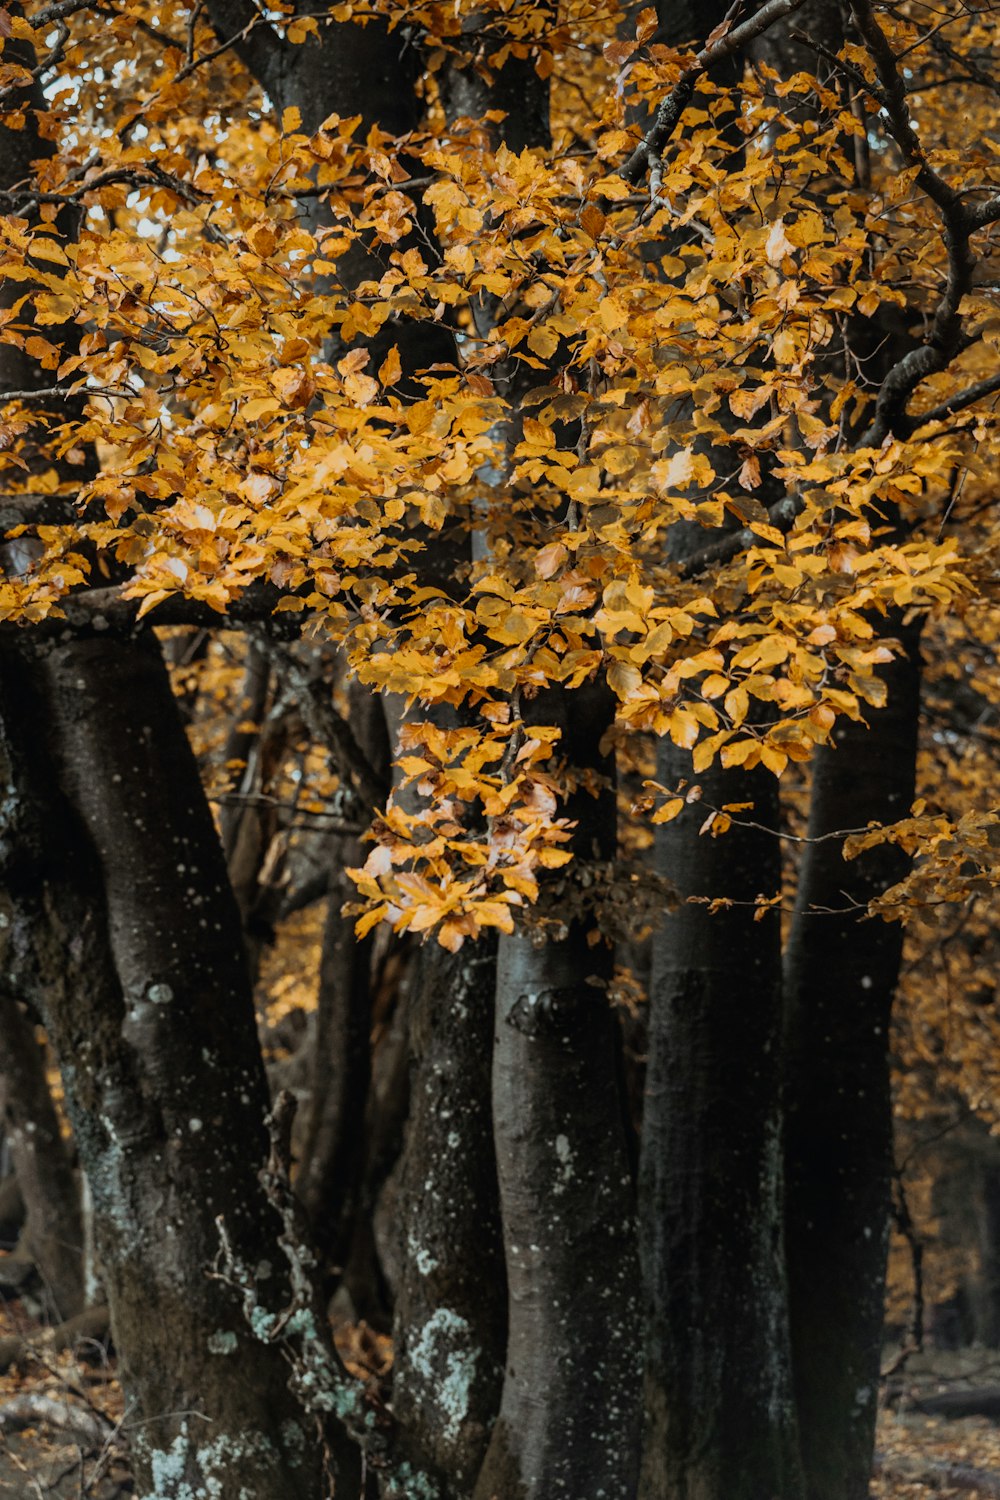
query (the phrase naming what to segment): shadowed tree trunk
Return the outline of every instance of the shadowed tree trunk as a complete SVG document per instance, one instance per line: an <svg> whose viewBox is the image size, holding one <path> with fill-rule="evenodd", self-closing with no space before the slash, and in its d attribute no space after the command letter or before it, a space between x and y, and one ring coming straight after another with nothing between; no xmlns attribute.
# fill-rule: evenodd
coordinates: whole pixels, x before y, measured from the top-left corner
<svg viewBox="0 0 1000 1500"><path fill-rule="evenodd" d="M800 868L796 909L785 958L786 1216L794 1379L809 1500L862 1500L868 1493L874 1443L893 1156L888 1040L891 1008L902 952L903 926L863 917L868 902L905 874L908 859L897 847L883 846L845 863L835 831L906 816L913 801L919 701L919 627L910 627L904 634L905 654L886 671L888 707L867 713L872 727L840 720L831 747L818 749L814 762L808 835L823 842L808 844Z"/></svg>
<svg viewBox="0 0 1000 1500"><path fill-rule="evenodd" d="M493 1111L509 1294L507 1361L501 1410L475 1494L478 1500L541 1500L559 1496L629 1500L635 1493L640 1421L638 1281L633 1198L615 1057L614 1020L605 994L614 956L606 946L587 942L591 923L583 907L574 917L573 904L585 888L587 862L614 856L615 806L611 764L598 748L611 716L610 694L598 683L573 692L544 694L532 708L543 722L562 722L561 750L572 769L604 778L597 797L582 789L567 800L565 815L576 820L572 889L548 915L567 924L562 938L524 929L500 938L493 1066Z"/></svg>
<svg viewBox="0 0 1000 1500"><path fill-rule="evenodd" d="M254 1340L236 1295L209 1277L223 1220L236 1256L260 1282L262 1301L279 1305L284 1281L277 1222L257 1179L268 1150L264 1121L267 1097L235 906L218 842L156 642L94 639L4 663L2 721L10 784L3 848L12 962L26 975L62 1068L68 1109L94 1201L97 1239L127 1397L139 1494L166 1500L211 1493L221 1500L315 1500L318 1458L314 1436L290 1392L283 1353ZM348 1485L358 1476L345 1444L339 1453Z"/></svg>
<svg viewBox="0 0 1000 1500"><path fill-rule="evenodd" d="M791 1384L787 1285L783 1260L780 1068L781 1004L780 916L777 910L755 911L753 903L781 892L778 783L768 770L713 767L695 776L690 754L664 739L658 749L657 779L665 786L697 782L704 796L656 831L657 872L677 888L683 903L653 934L648 1053L639 1174L639 1230L645 1301L645 1429L640 1494L644 1500L794 1500L803 1490ZM657 40L682 47L703 41L730 11L724 0L698 5L660 1ZM698 834L710 808L752 802L749 817L766 831L735 826L718 838ZM705 538L700 529L681 524L670 533L670 552L678 560L697 550ZM742 74L744 60L737 54L712 71L717 85L733 86ZM717 472L726 473L731 455L701 444ZM731 125L729 138L735 158L746 142ZM716 897L735 903L712 914L704 901Z"/></svg>
<svg viewBox="0 0 1000 1500"><path fill-rule="evenodd" d="M753 801L752 820L777 829L777 782L770 772L712 769L692 779L690 755L665 741L659 751L658 779L667 786L696 779L704 796L657 830L657 867L687 897L726 898L737 904L713 914L705 904L682 904L654 934L647 1071L640 1172L640 1243L647 1303L643 1500L758 1500L801 1493L789 1366L787 1294L781 1244L780 1052L781 990L779 915L772 909L757 922L753 902L780 891L780 844L775 834L735 826L717 839L697 833L709 806Z"/></svg>
<svg viewBox="0 0 1000 1500"><path fill-rule="evenodd" d="M46 1076L44 1054L35 1037L31 1019L17 999L4 958L4 944L0 935L0 1076L0 1113L26 1215L19 1248L34 1262L43 1283L50 1311L59 1322L76 1315L83 1306L83 1233L77 1187Z"/></svg>

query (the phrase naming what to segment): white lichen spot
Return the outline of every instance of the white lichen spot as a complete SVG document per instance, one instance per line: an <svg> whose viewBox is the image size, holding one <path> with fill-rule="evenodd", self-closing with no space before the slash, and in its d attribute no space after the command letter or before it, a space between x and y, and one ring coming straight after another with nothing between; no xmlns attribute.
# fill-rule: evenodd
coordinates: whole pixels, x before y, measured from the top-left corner
<svg viewBox="0 0 1000 1500"><path fill-rule="evenodd" d="M235 1352L238 1346L238 1339L235 1332L219 1330L210 1335L207 1342L208 1348L211 1353L221 1355L227 1355Z"/></svg>
<svg viewBox="0 0 1000 1500"><path fill-rule="evenodd" d="M476 1372L477 1350L471 1345L472 1331L470 1325L451 1309L439 1307L424 1326L409 1352L409 1362L414 1376L433 1391L441 1416L443 1437L450 1441L456 1440L468 1415L472 1387Z"/></svg>
<svg viewBox="0 0 1000 1500"><path fill-rule="evenodd" d="M233 1469L238 1465L246 1465L275 1477L276 1449L262 1433L247 1432L236 1435L221 1434L207 1441L199 1441L191 1434L186 1421L168 1449L148 1449L146 1455L154 1488L140 1500L221 1500L232 1493ZM241 1486L240 1497L247 1495L246 1487Z"/></svg>
<svg viewBox="0 0 1000 1500"><path fill-rule="evenodd" d="M428 1276L438 1267L439 1263L429 1250L421 1246L411 1233L408 1239L408 1249L420 1275Z"/></svg>
<svg viewBox="0 0 1000 1500"><path fill-rule="evenodd" d="M560 1174L553 1186L553 1190L557 1195L563 1193L575 1175L571 1146L567 1136L560 1134L555 1138L555 1151L560 1167Z"/></svg>

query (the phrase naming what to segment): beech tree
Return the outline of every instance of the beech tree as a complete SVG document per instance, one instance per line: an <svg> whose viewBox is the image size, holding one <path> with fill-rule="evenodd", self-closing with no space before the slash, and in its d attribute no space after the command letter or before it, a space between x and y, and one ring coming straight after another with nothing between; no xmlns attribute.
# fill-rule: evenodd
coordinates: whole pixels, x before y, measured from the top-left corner
<svg viewBox="0 0 1000 1500"><path fill-rule="evenodd" d="M366 1494L415 1499L861 1500L871 1475L893 1166L889 1042L906 919L988 898L996 884L996 806L939 799L919 778L921 649L936 674L959 640L995 659L994 535L987 506L998 375L993 254L1000 174L984 113L1000 87L994 22L962 5L825 0L647 8L600 3L333 4L55 0L0 9L0 521L0 877L4 963L0 1089L26 1214L25 1244L64 1318L84 1299L78 1195L34 1027L58 1061L127 1399L138 1493L157 1500ZM323 910L315 1028L291 1062L265 1055L254 1012L283 923ZM392 1335L392 1386L376 1390L346 1368L326 1318L330 1299ZM198 737L220 653L233 663L215 771ZM648 962L648 1003L626 1024L622 995L643 985L626 961Z"/></svg>

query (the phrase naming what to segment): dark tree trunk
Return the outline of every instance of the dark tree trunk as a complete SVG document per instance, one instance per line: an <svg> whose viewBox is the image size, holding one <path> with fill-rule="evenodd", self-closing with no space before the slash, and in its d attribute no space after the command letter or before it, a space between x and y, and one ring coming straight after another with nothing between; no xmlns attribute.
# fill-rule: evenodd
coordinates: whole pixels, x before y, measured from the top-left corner
<svg viewBox="0 0 1000 1500"><path fill-rule="evenodd" d="M609 696L599 684L570 693L548 692L533 706L542 722L562 721L562 750L573 770L589 770L606 780L598 797L581 790L568 800L565 813L576 821L574 870L561 910L548 913L568 923L562 940L525 930L500 938L493 1065L493 1112L509 1295L507 1360L501 1410L475 1494L478 1500L547 1500L552 1497L628 1500L635 1495L640 1424L638 1275L633 1200L615 1058L614 1022L605 993L613 961L609 948L587 942L591 922L584 911L572 917L573 901L585 890L587 861L614 856L615 802L610 763L597 749L612 714Z"/></svg>
<svg viewBox="0 0 1000 1500"><path fill-rule="evenodd" d="M34 1027L6 977L0 981L0 1114L26 1215L19 1248L32 1260L41 1278L49 1313L59 1322L75 1316L83 1307L83 1232L77 1186L46 1077L44 1052L34 1036ZM6 968L3 942L0 938L0 965Z"/></svg>
<svg viewBox="0 0 1000 1500"><path fill-rule="evenodd" d="M775 833L735 826L718 838L697 834L709 807L729 802L753 802L747 817L777 831L777 783L768 771L711 770L693 778L689 754L662 743L657 778L666 785L697 780L704 797L657 831L657 869L677 886L682 897L726 898L737 904L713 914L705 904L682 904L654 934L647 1074L640 1171L640 1242L646 1298L646 1425L641 1492L643 1500L785 1500L802 1493L789 1366L787 1293L781 1245L780 1044L781 1007L780 928L776 909L757 922L753 902L780 891L780 845Z"/></svg>
<svg viewBox="0 0 1000 1500"><path fill-rule="evenodd" d="M372 943L370 939L354 940L353 921L340 913L348 894L344 881L335 879L325 919L320 969L313 1072L307 1132L303 1145L303 1163L297 1183L318 1247L326 1263L343 1268L352 1233L364 1155L364 1121L371 1071L371 979Z"/></svg>
<svg viewBox="0 0 1000 1500"><path fill-rule="evenodd" d="M412 953L406 987L409 1064L409 1107L402 1153L391 1182L395 1275L393 1406L446 1478L449 1495L467 1496L475 1484L499 1405L506 1337L506 1291L490 1101L491 1052L497 945L490 935L451 954L431 938ZM447 707L423 708L390 696L385 705L395 741L406 724L428 719L443 729L453 729L464 717ZM417 811L418 801L409 787L396 793L399 801Z"/></svg>
<svg viewBox="0 0 1000 1500"><path fill-rule="evenodd" d="M490 1105L490 1061L496 969L496 943L486 938L451 955L432 941L416 952L410 987L411 1109L396 1186L402 1270L396 1296L393 1407L448 1480L450 1494L468 1495L476 1481L499 1405L506 1340L506 1285L500 1233Z"/></svg>
<svg viewBox="0 0 1000 1500"><path fill-rule="evenodd" d="M25 1220L25 1204L15 1175L11 1173L0 1180L0 1251L14 1248L20 1236Z"/></svg>
<svg viewBox="0 0 1000 1500"><path fill-rule="evenodd" d="M298 1185L319 1249L326 1264L342 1270L351 1246L361 1194L365 1160L365 1121L371 1077L373 938L355 939L354 918L343 913L342 907L357 894L344 870L364 863L364 851L357 838L332 840L328 904L324 926L309 1107ZM376 774L388 784L390 751L384 713L380 699L355 682L348 689L351 722L357 742Z"/></svg>
<svg viewBox="0 0 1000 1500"><path fill-rule="evenodd" d="M831 747L818 750L814 762L808 837L825 841L807 845L800 870L796 910L785 959L786 1231L795 1391L809 1500L861 1500L867 1496L873 1455L893 1153L888 1043L890 1015L902 949L902 925L864 918L865 905L905 873L906 857L893 846L882 846L847 864L835 831L906 816L913 800L919 701L918 627L904 633L906 653L886 672L888 707L869 714L871 728L841 719Z"/></svg>
<svg viewBox="0 0 1000 1500"><path fill-rule="evenodd" d="M97 1239L126 1393L139 1492L167 1500L212 1493L221 1500L315 1500L318 1457L314 1435L288 1389L288 1370L280 1349L255 1341L235 1295L208 1275L219 1248L218 1219L225 1224L235 1255L260 1282L262 1301L280 1300L284 1277L277 1222L257 1179L268 1149L264 1123L267 1095L240 939L239 919L190 748L180 725L157 643L81 640L32 658L29 683L23 660L5 663L3 722L13 790L3 831L15 961L36 979L38 1003L61 1066L71 1121L93 1197ZM343 1454L348 1486L358 1473Z"/></svg>

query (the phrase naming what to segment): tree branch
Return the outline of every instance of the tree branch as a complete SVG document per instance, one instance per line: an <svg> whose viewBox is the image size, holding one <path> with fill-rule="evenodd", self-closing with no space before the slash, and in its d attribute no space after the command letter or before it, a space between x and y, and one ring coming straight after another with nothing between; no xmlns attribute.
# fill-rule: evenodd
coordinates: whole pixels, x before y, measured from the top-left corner
<svg viewBox="0 0 1000 1500"><path fill-rule="evenodd" d="M917 431L933 423L945 420L988 396L1000 393L1000 372L971 386L925 412L914 415L912 419L912 431Z"/></svg>
<svg viewBox="0 0 1000 1500"><path fill-rule="evenodd" d="M748 526L727 533L717 541L707 545L681 562L678 567L678 575L685 580L696 578L711 567L721 567L740 553L761 540ZM798 495L786 495L769 507L767 524L784 533L788 533L804 508L804 503Z"/></svg>
<svg viewBox="0 0 1000 1500"><path fill-rule="evenodd" d="M971 289L976 259L969 242L975 229L990 221L990 203L969 207L960 194L930 166L911 120L904 82L898 68L898 60L873 13L870 0L851 0L851 15L873 61L880 84L879 98L888 128L908 166L916 168L916 182L940 212L948 261L947 279L925 343L903 355L884 378L876 403L874 418L859 446L879 447L889 436L907 437L923 419L910 418L906 412L910 398L922 380L945 369L968 342L960 314L961 300Z"/></svg>
<svg viewBox="0 0 1000 1500"><path fill-rule="evenodd" d="M375 812L383 806L391 789L374 768L358 742L349 723L334 708L328 683L312 673L288 650L275 648L274 653L288 677L297 695L307 726L314 737L328 748L343 779L353 786L368 812Z"/></svg>
<svg viewBox="0 0 1000 1500"><path fill-rule="evenodd" d="M302 623L294 612L274 614L275 606L283 595L271 585L254 584L240 597L230 602L224 614L201 601L177 594L162 601L140 619L137 615L143 599L123 597L122 586L83 590L69 594L58 602L63 615L49 615L38 621L5 621L0 624L0 635L12 635L29 630L33 640L94 634L125 635L155 627L188 625L219 629L233 629L267 623L272 631L291 639L298 635Z"/></svg>
<svg viewBox="0 0 1000 1500"><path fill-rule="evenodd" d="M700 76L727 58L740 51L778 21L798 10L805 0L768 0L757 12L739 25L723 23L726 28L720 35L713 34L657 109L653 123L620 171L621 178L635 186L644 176L651 163L660 157L681 115L693 96L695 85Z"/></svg>

